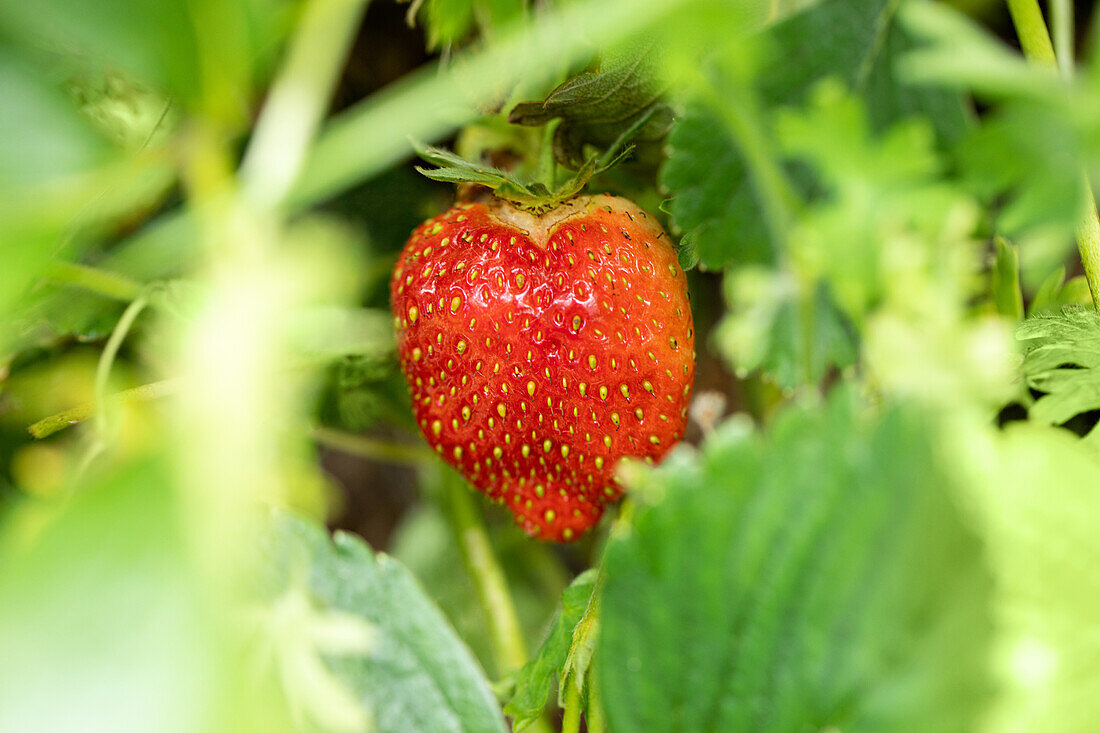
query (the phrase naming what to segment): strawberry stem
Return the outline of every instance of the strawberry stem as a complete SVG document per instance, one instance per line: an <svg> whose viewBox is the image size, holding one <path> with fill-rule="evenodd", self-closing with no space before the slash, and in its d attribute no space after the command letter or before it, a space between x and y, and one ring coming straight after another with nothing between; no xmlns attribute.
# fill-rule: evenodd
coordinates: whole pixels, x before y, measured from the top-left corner
<svg viewBox="0 0 1100 733"><path fill-rule="evenodd" d="M452 471L446 470L443 477L444 505L465 566L474 584L477 595L488 620L491 639L499 676L519 669L527 660L527 651L515 606L503 571L497 560L484 523L468 486Z"/></svg>
<svg viewBox="0 0 1100 733"><path fill-rule="evenodd" d="M430 451L418 447L365 437L327 428L319 427L310 432L313 440L320 445L346 454L380 462L417 467L427 465L436 458Z"/></svg>
<svg viewBox="0 0 1100 733"><path fill-rule="evenodd" d="M556 169L557 165L554 155L554 136L561 118L549 121L545 126L541 142L537 174L537 181L541 182L548 191L554 191L556 187Z"/></svg>

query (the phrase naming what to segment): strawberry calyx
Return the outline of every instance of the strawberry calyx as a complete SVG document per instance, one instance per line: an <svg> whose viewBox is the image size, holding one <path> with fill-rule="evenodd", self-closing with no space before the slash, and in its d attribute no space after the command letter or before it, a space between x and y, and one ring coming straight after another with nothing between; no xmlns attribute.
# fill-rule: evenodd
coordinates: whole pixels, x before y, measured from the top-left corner
<svg viewBox="0 0 1100 733"><path fill-rule="evenodd" d="M493 190L496 197L506 200L518 207L537 214L545 213L579 194L592 177L611 168L632 152L634 146L627 146L618 151L619 145L615 145L602 155L591 157L563 183L552 190L543 183L522 181L507 171L482 163L468 160L442 148L426 145L413 139L414 148L421 159L438 167L428 168L417 166L416 170L427 177L437 181L458 184L466 183L478 185Z"/></svg>

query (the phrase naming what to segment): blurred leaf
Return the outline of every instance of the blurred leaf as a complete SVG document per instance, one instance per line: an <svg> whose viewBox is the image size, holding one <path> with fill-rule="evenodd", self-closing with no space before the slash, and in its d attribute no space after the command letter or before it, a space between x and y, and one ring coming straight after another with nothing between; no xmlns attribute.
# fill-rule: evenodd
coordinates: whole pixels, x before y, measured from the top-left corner
<svg viewBox="0 0 1100 733"><path fill-rule="evenodd" d="M596 579L596 569L591 569L578 575L563 593L561 601L562 607L552 621L549 632L534 656L519 672L515 693L504 709L506 714L513 717L513 726L516 731L522 730L540 717L546 705L551 686L562 671L572 644L574 632L588 605Z"/></svg>
<svg viewBox="0 0 1100 733"><path fill-rule="evenodd" d="M1087 158L1081 111L1095 106L1095 96L1079 86L1074 88L1059 77L1056 69L1028 63L1021 55L953 9L939 3L910 2L901 11L905 27L924 42L899 61L901 77L919 83L945 84L995 98L999 104L982 117L982 123L958 141L957 154L964 184L976 194L997 205L997 229L1016 240L1040 230L1049 236L1051 226L1065 243L1084 207L1085 191L1081 168Z"/></svg>
<svg viewBox="0 0 1100 733"><path fill-rule="evenodd" d="M225 120L243 121L251 98L249 87L257 64L270 54L278 31L282 29L278 0L247 0L227 4L213 0L133 0L124 3L75 0L42 0L33 4L7 3L0 7L0 25L26 43L45 44L63 53L84 56L94 68L122 68L132 78L180 99L186 106L202 105L206 112Z"/></svg>
<svg viewBox="0 0 1100 733"><path fill-rule="evenodd" d="M813 89L810 103L805 109L782 111L776 121L777 134L785 152L811 164L829 194L816 201L794 228L790 250L795 269L804 276L827 279L842 309L858 322L867 310L880 303L889 291L897 287L897 271L906 266L893 260L914 259L910 267L926 263L923 253L894 253L895 248L908 246L899 240L923 233L930 247L942 236L944 217L959 204L959 194L936 180L940 167L930 127L924 121L912 120L898 123L875 135L863 103L831 80Z"/></svg>
<svg viewBox="0 0 1100 733"><path fill-rule="evenodd" d="M49 259L60 246L71 218L87 203L95 191L93 173L110 160L109 146L87 126L67 96L39 70L5 50L0 50L0 88L5 89L5 102L0 107L0 259L4 264L0 277L0 313L11 313L13 305L23 296ZM6 353L8 341L14 334L10 318L0 330L0 354Z"/></svg>
<svg viewBox="0 0 1100 733"><path fill-rule="evenodd" d="M1028 308L1028 316L1055 309L1059 306L1058 297L1062 290L1065 281L1066 269L1064 265L1051 272L1040 284Z"/></svg>
<svg viewBox="0 0 1100 733"><path fill-rule="evenodd" d="M972 19L958 3L941 3L928 0L909 0L899 4L898 16L907 33L916 41L896 61L896 73L902 81L915 84L945 85L955 89L974 89L984 96L995 97L1025 96L1054 101L1065 94L1066 88L1056 69L1028 63L1019 50L1006 43Z"/></svg>
<svg viewBox="0 0 1100 733"><path fill-rule="evenodd" d="M483 33L490 35L498 26L505 25L523 16L526 6L525 0L427 0L422 11L427 38L428 50L436 50L452 46L466 40L477 26Z"/></svg>
<svg viewBox="0 0 1100 733"><path fill-rule="evenodd" d="M5 50L0 53L0 85L5 91L5 103L0 109L0 191L9 191L15 187L30 187L90 170L108 161L108 147L103 139L93 132L61 89L51 84L40 71Z"/></svg>
<svg viewBox="0 0 1100 733"><path fill-rule="evenodd" d="M720 322L715 333L715 342L720 352L741 376L759 370L783 388L793 388L801 384L819 384L831 369L844 369L854 364L858 357L859 334L852 323L837 307L826 283L819 283L805 301L790 282L767 271L751 268L726 275L725 286L729 313Z"/></svg>
<svg viewBox="0 0 1100 733"><path fill-rule="evenodd" d="M676 452L655 472L638 467L629 482L641 502L634 528L608 547L599 654L603 692L610 729L660 732L715 730L972 731L991 690L987 667L990 639L989 579L980 561L980 545L963 525L949 493L951 481L932 452L928 422L898 407L880 415L858 403L851 390L841 389L820 409L790 409L765 436L754 436L746 422L735 420L720 428L697 457L687 450Z"/></svg>
<svg viewBox="0 0 1100 733"><path fill-rule="evenodd" d="M1083 148L1078 131L1067 117L1045 104L1009 106L992 115L960 142L958 158L963 172L963 185L988 201L1003 197L1006 201L996 220L997 228L1007 236L1014 237L1042 227L1057 226L1068 242L1079 216L1083 213L1086 193L1081 169Z"/></svg>
<svg viewBox="0 0 1100 733"><path fill-rule="evenodd" d="M658 144L672 125L672 110L660 101L665 85L657 67L660 59L655 41L639 41L605 55L596 69L575 76L556 88L541 102L526 102L515 106L509 114L509 122L537 127L555 119L563 120L554 131L554 156L559 163L573 169L580 167L587 158L585 146L590 145L602 150L612 145L625 133L629 133L637 156L653 160L659 152Z"/></svg>
<svg viewBox="0 0 1100 733"><path fill-rule="evenodd" d="M270 562L262 588L268 598L277 597L293 585L303 563L308 567L308 595L315 608L351 615L370 625L377 637L367 653L326 657L327 665L369 713L375 727L383 733L417 733L504 731L504 722L483 671L436 606L405 567L387 555L375 555L360 538L338 531L331 540L323 529L286 515L275 519L275 532L260 554Z"/></svg>
<svg viewBox="0 0 1100 733"><path fill-rule="evenodd" d="M968 124L959 96L939 89L909 85L897 80L893 70L896 59L912 42L896 21L899 3L892 0L825 0L776 24L765 36L766 60L754 71L755 88L764 109L802 103L815 83L827 77L838 77L865 105L871 130L880 131L897 121L915 116L925 116L941 141L957 140ZM661 175L661 184L673 194L670 208L675 228L694 234L701 263L710 268L746 263L768 263L773 257L774 244L760 219L759 182L753 180L745 165L746 151L741 148L753 142L734 136L711 105L689 100L669 137L670 154ZM726 86L713 89L717 99L745 95L729 88L728 80ZM843 145L834 145L837 155L843 154ZM761 125L768 127L766 112Z"/></svg>
<svg viewBox="0 0 1100 733"><path fill-rule="evenodd" d="M996 237L994 241L995 257L991 280L991 291L997 312L1015 321L1023 318L1023 303L1019 275L1019 259L1015 247L1001 237Z"/></svg>
<svg viewBox="0 0 1100 733"><path fill-rule="evenodd" d="M1100 708L1095 692L1100 673L1100 639L1096 632L1096 621L1100 616L1100 577L1096 572L1100 557L1094 519L1100 512L1100 464L1084 444L1066 431L1018 422L1008 427L989 463L983 466L984 478L968 484L983 526L987 556L995 574L1000 612L995 660L1002 686L989 718L989 729L1014 732L1041 730L1082 733L1093 730Z"/></svg>
<svg viewBox="0 0 1100 733"><path fill-rule="evenodd" d="M62 507L31 503L7 515L0 548L0 642L0 729L6 733L83 731L89 733L196 731L213 726L214 694L226 681L226 670L200 608L201 588L194 582L175 510L172 482L163 465L148 461L127 467L99 483L79 487ZM64 704L59 703L58 691L64 690Z"/></svg>
<svg viewBox="0 0 1100 733"><path fill-rule="evenodd" d="M1060 313L1033 315L1017 328L1017 338L1023 342L1025 355L1021 369L1027 386L1044 393L1028 411L1032 419L1049 424L1061 424L1080 413L1100 408L1100 315L1092 308L1065 306Z"/></svg>

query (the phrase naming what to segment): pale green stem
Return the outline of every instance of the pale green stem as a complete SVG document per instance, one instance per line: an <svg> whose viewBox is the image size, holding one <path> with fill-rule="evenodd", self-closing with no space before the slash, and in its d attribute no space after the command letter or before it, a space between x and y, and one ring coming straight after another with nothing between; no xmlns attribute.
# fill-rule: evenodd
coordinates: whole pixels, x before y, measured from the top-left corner
<svg viewBox="0 0 1100 733"><path fill-rule="evenodd" d="M367 0L313 0L305 4L296 34L292 40L286 59L270 90L241 167L240 176L245 193L252 201L268 208L276 208L282 203L299 174L339 78L339 71L354 40Z"/></svg>
<svg viewBox="0 0 1100 733"><path fill-rule="evenodd" d="M148 295L146 291L128 305L112 332L98 361L94 385L95 401L99 407L95 414L95 431L93 440L76 471L78 476L83 474L108 445L109 419L107 401L110 372L121 346L132 327L136 319L148 304Z"/></svg>
<svg viewBox="0 0 1100 733"><path fill-rule="evenodd" d="M316 428L310 434L318 444L346 454L386 463L414 466L422 466L435 459L434 455L426 449L364 437L326 428Z"/></svg>
<svg viewBox="0 0 1100 733"><path fill-rule="evenodd" d="M95 393L96 401L101 407L96 413L96 426L101 438L105 435L107 427L108 411L106 407L108 394L108 387L110 372L121 346L132 327L136 319L145 308L148 303L148 293L141 295L131 302L122 315L107 341L98 363L95 378Z"/></svg>
<svg viewBox="0 0 1100 733"><path fill-rule="evenodd" d="M554 139L555 133L561 121L559 118L550 121L545 125L541 142L536 180L545 185L548 190L552 192L556 189L556 168L557 164L554 155Z"/></svg>
<svg viewBox="0 0 1100 733"><path fill-rule="evenodd" d="M144 286L140 283L119 274L65 261L53 261L47 266L46 275L50 280L83 289L111 299L123 301L132 301L140 295Z"/></svg>
<svg viewBox="0 0 1100 733"><path fill-rule="evenodd" d="M443 478L444 503L447 516L455 536L463 562L474 585L477 596L488 620L490 636L499 674L504 675L519 670L528 659L525 641L517 612L503 570L498 562L484 523L469 487L448 469ZM533 733L552 733L549 726L541 717L525 729Z"/></svg>
<svg viewBox="0 0 1100 733"><path fill-rule="evenodd" d="M1007 0L1008 7L1025 55L1030 61L1039 65L1057 68L1058 62L1042 13L1037 0ZM1100 227L1094 195L1087 174L1083 172L1086 201L1086 211L1076 228L1076 239L1094 307L1100 311Z"/></svg>
<svg viewBox="0 0 1100 733"><path fill-rule="evenodd" d="M1050 39L1042 12L1037 0L1006 0L1014 24L1023 50L1027 58L1042 65L1057 66L1057 62L1053 46Z"/></svg>
<svg viewBox="0 0 1100 733"><path fill-rule="evenodd" d="M1050 0L1049 4L1051 19L1054 50L1058 61L1059 68L1063 76L1068 79L1072 76L1074 65L1074 21L1073 8L1070 0Z"/></svg>
<svg viewBox="0 0 1100 733"><path fill-rule="evenodd" d="M588 733L606 733L606 725L601 688L598 671L599 661L594 659L588 677L588 702L585 720L587 727Z"/></svg>
<svg viewBox="0 0 1100 733"><path fill-rule="evenodd" d="M82 404L40 420L28 427L28 431L37 439L45 438L65 428L79 423L89 418L96 413L97 403L93 401ZM182 381L173 379L150 383L116 393L107 399L122 402L152 400L180 392Z"/></svg>
<svg viewBox="0 0 1100 733"><path fill-rule="evenodd" d="M485 526L468 485L448 472L443 481L447 512L464 563L474 584L477 595L487 617L494 654L501 675L520 669L527 660L526 647L517 613L503 571L496 558Z"/></svg>
<svg viewBox="0 0 1100 733"><path fill-rule="evenodd" d="M580 728L581 710L580 690L575 686L570 685L566 692L564 712L561 733L579 733Z"/></svg>

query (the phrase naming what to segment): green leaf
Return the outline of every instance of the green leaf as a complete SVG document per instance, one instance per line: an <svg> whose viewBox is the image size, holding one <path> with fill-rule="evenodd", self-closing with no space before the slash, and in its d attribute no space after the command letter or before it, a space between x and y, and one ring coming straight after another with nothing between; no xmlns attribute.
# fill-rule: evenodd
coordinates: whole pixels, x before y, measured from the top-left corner
<svg viewBox="0 0 1100 733"><path fill-rule="evenodd" d="M729 137L722 122L700 104L688 103L668 136L668 158L660 173L660 185L673 195L669 205L673 226L689 237L699 262L714 270L733 264L763 264L772 262L774 254L764 220L760 213L753 184L745 169L741 154Z"/></svg>
<svg viewBox="0 0 1100 733"><path fill-rule="evenodd" d="M349 615L371 626L377 638L366 653L328 657L328 667L370 714L376 729L383 733L498 732L505 731L503 719L481 668L445 618L407 569L389 556L373 553L360 538L339 531L331 539L323 529L287 515L275 518L275 530L259 554L270 564L261 590L266 598L275 599L294 587L305 566L309 599L317 609Z"/></svg>
<svg viewBox="0 0 1100 733"><path fill-rule="evenodd" d="M1055 269L1042 281L1029 305L1028 316L1034 315L1055 309L1059 306L1058 299L1065 281L1066 269L1064 265Z"/></svg>
<svg viewBox="0 0 1100 733"><path fill-rule="evenodd" d="M962 181L972 192L988 201L995 212L997 229L1023 244L1024 238L1039 237L1059 240L1059 251L1043 257L1054 264L1068 255L1066 246L1078 217L1084 213L1085 189L1080 167L1091 157L1086 142L1091 133L1077 112L1094 103L1095 91L1068 84L1053 67L1029 63L1016 51L955 9L941 3L907 2L902 13L905 26L923 42L898 62L901 77L920 83L946 84L994 101L980 123L958 141L957 154Z"/></svg>
<svg viewBox="0 0 1100 733"><path fill-rule="evenodd" d="M912 44L896 20L898 3L891 0L826 0L780 22L766 36L768 59L755 70L754 93L760 100L759 127L770 128L769 109L802 103L816 83L827 77L836 77L864 103L872 130L879 131L900 120L916 116L926 116L941 141L955 141L968 126L959 95L937 89L901 83L892 72L897 57ZM669 136L669 157L661 173L661 184L672 193L671 212L675 229L694 234L701 263L711 269L746 263L771 263L776 245L762 223L760 184L746 166L744 145L760 148L758 143L733 135L711 102L691 96ZM711 99L742 98L746 92L729 87L740 82L730 76L712 89Z"/></svg>
<svg viewBox="0 0 1100 733"><path fill-rule="evenodd" d="M850 731L972 731L991 689L987 668L990 641L989 579L981 560L979 543L963 524L950 493L952 483L933 451L928 422L900 407L880 413L859 403L849 389L839 389L825 406L784 412L766 435L754 435L747 422L738 419L723 425L696 456L686 449L673 453L657 471L640 468L627 479L641 504L633 530L612 541L607 553L599 651L602 688L610 730L650 731Z"/></svg>
<svg viewBox="0 0 1100 733"><path fill-rule="evenodd" d="M750 268L726 275L725 288L730 311L720 322L715 334L715 343L722 355L740 375L761 371L781 387L794 388L799 384L819 384L831 369L844 369L856 363L859 352L859 335L854 325L838 308L826 284L819 282L805 303L789 281L764 270Z"/></svg>
<svg viewBox="0 0 1100 733"><path fill-rule="evenodd" d="M1023 302L1019 276L1019 258L1015 247L1001 237L996 237L994 241L995 249L995 257L991 280L991 290L995 306L998 313L1018 322L1023 316Z"/></svg>
<svg viewBox="0 0 1100 733"><path fill-rule="evenodd" d="M1025 354L1021 369L1026 385L1031 388L1046 393L1030 407L1029 414L1032 419L1049 424L1061 424L1080 413L1100 408L1100 315L1092 308L1065 306L1060 313L1034 315L1019 325L1016 337L1023 342Z"/></svg>
<svg viewBox="0 0 1100 733"><path fill-rule="evenodd" d="M917 116L926 117L933 125L939 138L946 141L957 140L969 126L960 95L940 88L913 85L897 78L895 67L900 57L914 45L912 35L899 23L899 9L904 4L893 0L824 0L778 24L773 32L774 50L771 61L759 75L763 96L772 102L796 103L804 100L807 93L817 82L829 76L839 77L866 103L873 129L881 130L899 120Z"/></svg>
<svg viewBox="0 0 1100 733"><path fill-rule="evenodd" d="M506 26L524 15L526 7L525 0L428 0L422 13L426 32L428 50L434 50L450 47L467 39L476 28L489 36L501 26ZM425 0L412 0L418 5Z"/></svg>
<svg viewBox="0 0 1100 733"><path fill-rule="evenodd" d="M0 312L11 313L14 305L21 300L58 248L74 216L92 206L94 195L99 192L94 175L111 159L109 145L93 132L58 85L52 82L44 72L12 54L9 50L0 50L0 88L5 89L5 101L0 107L0 260L4 263L0 283ZM11 319L5 319L0 328L0 354L4 354L15 334Z"/></svg>
<svg viewBox="0 0 1100 733"><path fill-rule="evenodd" d="M1100 655L1100 638L1096 633L1096 621L1100 616L1100 548L1094 522L1100 511L1100 465L1093 451L1067 431L1023 423L1011 424L981 467L982 477L967 484L981 523L987 556L996 576L999 613L998 652L994 659L1001 686L988 720L990 730L1045 730L1078 733L1092 731L1100 711L1100 699L1095 695ZM971 459L980 452L967 445Z"/></svg>
<svg viewBox="0 0 1100 733"><path fill-rule="evenodd" d="M586 145L603 150L611 146L628 132L638 154L643 159L653 161L659 153L659 144L672 124L672 110L660 101L665 85L658 72L658 57L655 41L635 43L605 56L597 69L575 76L556 88L541 102L527 102L516 105L509 114L509 122L522 125L539 126L557 118L562 120L554 132L554 158L564 166L576 169L587 160Z"/></svg>
<svg viewBox="0 0 1100 733"><path fill-rule="evenodd" d="M513 717L513 728L517 731L522 730L540 717L546 705L551 686L555 678L561 674L573 641L574 631L588 606L596 578L596 569L591 569L577 576L562 595L562 608L555 616L545 639L534 656L519 672L514 695L504 708L505 713Z"/></svg>
<svg viewBox="0 0 1100 733"><path fill-rule="evenodd" d="M217 638L202 607L203 587L196 583L176 510L170 474L163 463L144 459L81 486L64 501L53 504L26 502L15 511L5 506L3 532L0 536L0 635L0 731L113 733L139 730L183 733L215 727L213 715L229 692L227 656L217 651ZM65 704L59 704L58 691L64 690Z"/></svg>

